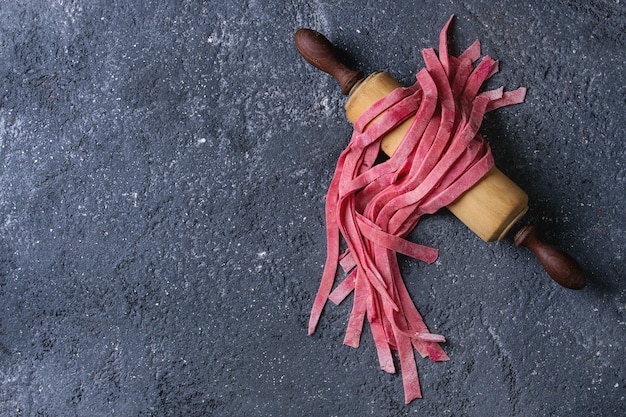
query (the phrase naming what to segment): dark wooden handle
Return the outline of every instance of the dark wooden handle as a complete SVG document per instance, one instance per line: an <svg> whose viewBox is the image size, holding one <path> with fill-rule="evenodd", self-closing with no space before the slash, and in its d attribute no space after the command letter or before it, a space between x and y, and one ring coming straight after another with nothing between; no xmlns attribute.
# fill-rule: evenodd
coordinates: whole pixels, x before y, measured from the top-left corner
<svg viewBox="0 0 626 417"><path fill-rule="evenodd" d="M526 246L538 259L541 264L554 281L567 288L576 290L581 289L586 285L586 279L585 274L581 267L576 260L569 255L550 245L540 240L535 226L530 225L523 228L515 235L515 246Z"/></svg>
<svg viewBox="0 0 626 417"><path fill-rule="evenodd" d="M339 83L341 87L342 94L348 95L355 84L360 80L364 78L363 72L351 70L344 64L338 54L336 49L325 36L311 29L303 28L297 31L294 36L294 42L297 49L306 61L315 67L333 76Z"/></svg>

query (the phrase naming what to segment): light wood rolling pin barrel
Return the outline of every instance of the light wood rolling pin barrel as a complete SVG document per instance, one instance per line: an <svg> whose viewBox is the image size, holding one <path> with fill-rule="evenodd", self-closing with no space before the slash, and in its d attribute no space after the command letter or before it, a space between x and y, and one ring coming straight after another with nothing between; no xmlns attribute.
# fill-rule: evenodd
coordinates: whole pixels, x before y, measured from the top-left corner
<svg viewBox="0 0 626 417"><path fill-rule="evenodd" d="M451 204L446 207L471 230L483 240L489 242L503 239L528 210L528 196L524 191L498 169L495 165L483 178ZM333 45L322 34L310 29L300 29L295 34L294 41L298 50L305 60L315 67L333 76L340 84L342 93L349 96L345 106L348 121L354 123L363 112L376 102L386 96L401 85L388 74L380 72L372 74L365 79L363 72L349 69L342 61ZM586 283L586 277L581 267L571 256L540 240L534 226L526 226L517 233L514 239L516 246L524 245L535 254L546 271L557 283L571 289L582 289ZM386 135L381 142L381 150L389 156L393 154L412 122L411 118Z"/></svg>

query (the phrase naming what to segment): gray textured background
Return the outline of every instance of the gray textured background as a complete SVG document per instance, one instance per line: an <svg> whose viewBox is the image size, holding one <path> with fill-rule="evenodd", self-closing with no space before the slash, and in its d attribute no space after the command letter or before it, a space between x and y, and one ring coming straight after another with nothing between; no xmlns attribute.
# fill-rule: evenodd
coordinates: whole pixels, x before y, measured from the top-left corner
<svg viewBox="0 0 626 417"><path fill-rule="evenodd" d="M0 416L618 416L626 409L625 325L626 168L625 133L626 8L622 0L564 1L345 1L131 1L0 1ZM336 161L351 132L335 81L300 60L291 40L297 27L319 29L349 54L354 64L366 72L385 70L407 85L422 66L421 48L436 46L439 30L453 12L453 52L480 38L484 52L500 60L502 69L489 86L528 87L527 103L490 113L481 130L492 145L497 165L530 194L532 218L544 228L546 239L573 254L588 272L588 287L578 293L554 285L528 253L507 241L485 244L445 210L422 221L411 238L440 249L439 261L429 266L403 258L402 269L411 294L432 330L447 336L448 363L417 359L424 397L404 406L401 377L380 372L369 331L358 350L341 345L351 303L326 308L316 335L306 337L306 324L325 258L324 196Z"/></svg>

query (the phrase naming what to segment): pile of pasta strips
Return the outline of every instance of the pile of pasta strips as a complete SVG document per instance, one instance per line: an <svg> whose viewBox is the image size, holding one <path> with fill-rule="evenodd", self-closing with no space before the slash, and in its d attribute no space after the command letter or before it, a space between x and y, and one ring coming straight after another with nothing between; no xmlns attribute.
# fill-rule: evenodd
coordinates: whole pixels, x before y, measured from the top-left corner
<svg viewBox="0 0 626 417"><path fill-rule="evenodd" d="M437 250L408 241L406 237L415 227L423 215L433 213L451 203L483 177L494 164L489 146L478 132L485 113L503 106L523 102L526 90L522 88L505 93L502 88L480 93L482 84L498 70L498 62L488 56L480 57L480 44L477 40L458 57L448 55L447 32L452 16L442 29L439 39L439 54L432 49L422 50L426 67L417 73L415 85L399 88L369 108L355 123L351 140L339 159L326 199L327 242L328 254L319 290L313 305L309 325L309 335L314 332L327 299L338 305L353 292L353 306L344 340L345 345L358 347L365 319L369 322L382 370L391 373L396 371L392 351L396 350L401 367L406 403L422 397L413 348L422 356L438 362L449 359L439 343L446 342L443 336L430 333L408 292L402 279L396 254L400 253L428 263L436 261ZM377 164L383 136L410 117L415 118L398 148L388 160ZM340 265L346 273L346 278L335 286L335 279ZM341 237L345 240L346 251L341 253Z"/></svg>

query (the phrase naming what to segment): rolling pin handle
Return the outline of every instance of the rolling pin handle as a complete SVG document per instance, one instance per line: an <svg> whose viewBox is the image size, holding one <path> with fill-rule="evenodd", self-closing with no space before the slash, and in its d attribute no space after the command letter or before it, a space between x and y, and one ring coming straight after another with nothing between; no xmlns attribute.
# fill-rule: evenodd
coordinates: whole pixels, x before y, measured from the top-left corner
<svg viewBox="0 0 626 417"><path fill-rule="evenodd" d="M585 274L581 267L576 260L569 255L550 245L540 240L535 226L529 225L521 229L515 236L514 240L516 246L525 246L536 256L541 264L554 281L567 288L577 290L582 289L586 284L586 279Z"/></svg>
<svg viewBox="0 0 626 417"><path fill-rule="evenodd" d="M304 59L313 66L331 75L337 80L341 87L342 94L348 95L353 87L365 77L363 71L355 71L348 68L342 61L336 49L328 39L318 32L311 29L303 28L297 31L294 36L294 42L297 49Z"/></svg>

